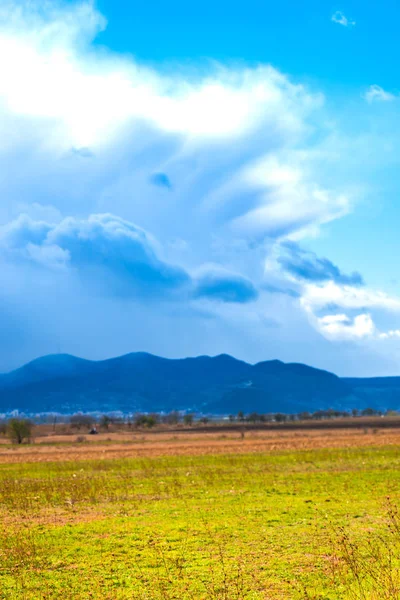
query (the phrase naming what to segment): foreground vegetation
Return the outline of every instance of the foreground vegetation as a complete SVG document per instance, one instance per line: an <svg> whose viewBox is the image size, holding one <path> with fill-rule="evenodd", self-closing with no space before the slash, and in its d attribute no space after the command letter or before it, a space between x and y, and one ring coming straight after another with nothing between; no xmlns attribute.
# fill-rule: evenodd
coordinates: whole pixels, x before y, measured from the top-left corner
<svg viewBox="0 0 400 600"><path fill-rule="evenodd" d="M396 505L400 487L398 446L389 447L273 452L269 454L161 457L156 458L0 465L0 515L5 527L0 536L0 598L37 600L42 598L85 599L222 599L307 598L333 600L352 598L400 598L397 574L399 552Z"/></svg>

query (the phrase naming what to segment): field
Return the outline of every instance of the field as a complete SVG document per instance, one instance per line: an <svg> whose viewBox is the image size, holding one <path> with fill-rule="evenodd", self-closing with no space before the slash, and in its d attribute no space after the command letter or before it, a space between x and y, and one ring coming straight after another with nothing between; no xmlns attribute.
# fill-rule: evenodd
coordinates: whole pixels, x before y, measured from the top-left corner
<svg viewBox="0 0 400 600"><path fill-rule="evenodd" d="M397 508L400 490L400 430L369 429L354 430L248 431L243 439L239 431L213 432L113 433L87 437L87 442L77 442L72 436L49 435L33 444L18 446L0 445L0 508L3 527L0 539L0 599L178 599L295 599L400 598L397 564L399 550Z"/></svg>

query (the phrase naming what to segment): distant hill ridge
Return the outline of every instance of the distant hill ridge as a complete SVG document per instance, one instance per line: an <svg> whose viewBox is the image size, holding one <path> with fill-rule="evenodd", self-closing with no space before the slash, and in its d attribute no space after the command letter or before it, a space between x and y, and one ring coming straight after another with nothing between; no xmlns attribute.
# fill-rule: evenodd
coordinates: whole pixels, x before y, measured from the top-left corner
<svg viewBox="0 0 400 600"><path fill-rule="evenodd" d="M233 414L239 411L268 413L277 411L291 413L331 408L338 409L364 408L395 409L400 408L400 377L362 379L356 378L340 378L332 373L299 363L287 363L277 360L265 361L252 365L226 354L176 359L167 359L143 352L137 352L106 360L92 361L65 354L59 354L40 357L13 371L0 376L0 414L17 409L26 413L49 412L70 413L80 411L121 411L125 413L180 410L187 410L215 414Z"/></svg>

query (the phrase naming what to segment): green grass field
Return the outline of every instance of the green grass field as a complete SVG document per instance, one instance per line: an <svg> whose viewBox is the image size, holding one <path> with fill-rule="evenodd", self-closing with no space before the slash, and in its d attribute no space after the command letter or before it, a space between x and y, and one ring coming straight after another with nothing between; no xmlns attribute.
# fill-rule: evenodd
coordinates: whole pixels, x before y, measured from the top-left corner
<svg viewBox="0 0 400 600"><path fill-rule="evenodd" d="M0 466L0 508L3 527L0 543L0 598L5 599L163 599L214 599L315 598L328 600L354 598L398 598L376 583L368 570L359 574L363 581L357 581L357 570L374 563L383 573L390 559L390 578L397 574L396 551L392 552L394 535L387 523L388 502L396 506L400 490L400 453L397 446L380 448L279 452L268 454L203 456L24 464L4 464ZM359 567L351 568L353 558Z"/></svg>

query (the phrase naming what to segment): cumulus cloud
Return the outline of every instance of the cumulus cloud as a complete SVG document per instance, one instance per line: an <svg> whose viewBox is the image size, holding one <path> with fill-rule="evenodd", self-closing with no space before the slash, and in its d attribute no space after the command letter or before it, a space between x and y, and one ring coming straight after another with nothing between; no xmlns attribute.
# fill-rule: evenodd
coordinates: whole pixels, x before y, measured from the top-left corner
<svg viewBox="0 0 400 600"><path fill-rule="evenodd" d="M307 284L304 288L301 302L306 309L312 311L320 310L332 304L346 309L362 309L364 308L377 309L395 313L400 313L400 298L393 297L381 291L368 288L362 288L349 285L340 285L332 281L330 281L322 285Z"/></svg>
<svg viewBox="0 0 400 600"><path fill-rule="evenodd" d="M392 100L396 97L392 93L385 91L381 86L377 85L371 85L365 93L364 96L365 100L370 103L375 102L387 102Z"/></svg>
<svg viewBox="0 0 400 600"><path fill-rule="evenodd" d="M348 275L342 272L336 265L326 258L319 258L315 253L304 250L297 244L293 242L286 242L280 246L280 254L277 259L280 266L289 274L301 279L312 282L319 282L332 281L336 283L348 285L363 285L363 277L357 272Z"/></svg>
<svg viewBox="0 0 400 600"><path fill-rule="evenodd" d="M91 215L86 219L67 218L56 224L36 221L25 215L0 228L0 251L5 259L17 263L26 263L53 269L72 269L88 284L96 286L118 296L155 298L179 291L183 300L194 298L205 298L215 301L245 303L256 299L258 294L252 282L240 274L228 271L216 265L204 265L193 277L182 267L170 264L158 256L161 247L150 234L132 223L110 214Z"/></svg>
<svg viewBox="0 0 400 600"><path fill-rule="evenodd" d="M332 15L331 20L335 23L341 25L345 27L352 27L356 25L356 22L346 17L342 11L338 10Z"/></svg>
<svg viewBox="0 0 400 600"><path fill-rule="evenodd" d="M383 340L397 337L397 329L387 331L386 325L388 321L398 321L400 314L400 299L370 288L338 283L331 281L323 284L308 283L303 288L300 304L308 315L311 323L327 338L333 340L358 340L362 339Z"/></svg>
<svg viewBox="0 0 400 600"><path fill-rule="evenodd" d="M21 128L21 135L4 135L0 144L0 151L18 153L27 151L19 145L32 143L29 171L30 193L52 195L41 200L45 205L57 199L57 208L68 214L67 205L75 201L89 214L109 209L108 197L118 204L123 216L151 230L154 211L158 211L165 230L181 227L172 236L182 237L182 228L192 237L199 225L209 229L225 226L231 236L277 237L322 224L348 213L350 201L347 195L316 180L312 158L298 151L313 125L313 118L323 106L323 96L298 84L268 65L251 68L211 64L206 73L166 74L118 56L85 51L89 40L106 24L90 2L68 8L37 11L34 18L27 18L28 11L5 10L3 25L0 29L0 51L10 59L0 66L0 97L6 110L0 116L15 133ZM159 207L148 182L171 189L171 181L180 181L172 205ZM21 182L10 177L7 193L11 199L24 192ZM45 191L40 184L38 175L46 169L50 180ZM157 235L162 237L161 224Z"/></svg>
<svg viewBox="0 0 400 600"><path fill-rule="evenodd" d="M324 335L331 338L339 340L354 339L360 339L368 337L374 334L375 330L374 322L369 314L359 314L352 319L344 314L335 314L333 315L327 315L318 319L318 325Z"/></svg>
<svg viewBox="0 0 400 600"><path fill-rule="evenodd" d="M52 205L48 204L44 205L38 202L29 203L29 199L28 201L22 202L17 203L15 207L15 213L17 216L24 215L30 216L32 220L37 221L43 221L53 223L58 222L62 220L62 215L60 211Z"/></svg>
<svg viewBox="0 0 400 600"><path fill-rule="evenodd" d="M379 335L380 339L386 340L389 339L399 339L400 337L400 330L398 329L394 330L390 330L386 332L381 332Z"/></svg>
<svg viewBox="0 0 400 600"><path fill-rule="evenodd" d="M94 8L92 2L83 2L66 8L56 2L43 8L40 2L28 2L22 11L12 3L6 4L2 11L2 34L0 38L0 51L10 59L0 65L0 94L13 112L20 115L60 120L75 148L85 148L102 142L105 136L112 135L120 125L130 120L141 120L167 133L188 134L204 139L221 139L240 136L262 124L275 125L274 130L283 132L301 128L300 113L312 107L316 100L301 86L290 83L288 79L270 67L232 70L217 66L209 76L199 78L163 75L154 70L115 56L98 57L86 54L84 65L78 52L105 26L105 20ZM280 119L275 121L274 116L279 111Z"/></svg>
<svg viewBox="0 0 400 600"><path fill-rule="evenodd" d="M316 321L319 329L323 335L329 339L337 341L346 340L364 340L368 339L381 340L398 340L400 337L400 329L394 329L386 331L381 331L376 325L370 313L361 313L352 317L345 314L328 314L322 317L317 317Z"/></svg>
<svg viewBox="0 0 400 600"><path fill-rule="evenodd" d="M198 298L206 298L212 300L221 300L225 302L245 303L256 300L258 295L257 291L252 282L248 279L241 275L233 273L214 265L209 265L204 267L196 274L194 296Z"/></svg>
<svg viewBox="0 0 400 600"><path fill-rule="evenodd" d="M157 295L176 290L189 283L189 276L183 269L169 264L158 257L155 249L156 243L147 232L131 223L110 214L90 215L86 220L70 217L54 225L43 222L36 222L26 216L21 216L16 220L0 228L0 247L8 258L18 261L27 261L49 267L69 267L76 270L86 279L104 282L106 288L112 287L114 293L125 295Z"/></svg>

